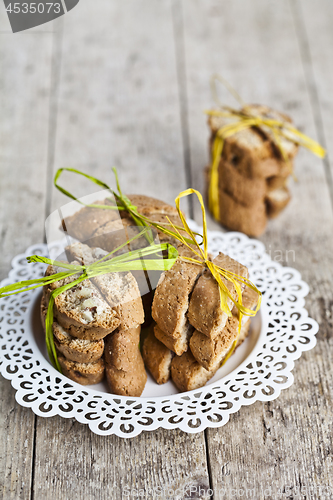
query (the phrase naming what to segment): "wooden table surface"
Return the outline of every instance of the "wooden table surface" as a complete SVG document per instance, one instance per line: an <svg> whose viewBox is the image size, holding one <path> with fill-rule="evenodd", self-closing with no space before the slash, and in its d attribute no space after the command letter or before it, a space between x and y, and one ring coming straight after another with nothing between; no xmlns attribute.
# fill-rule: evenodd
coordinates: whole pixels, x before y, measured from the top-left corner
<svg viewBox="0 0 333 500"><path fill-rule="evenodd" d="M88 427L70 419L36 417L31 410L19 406L9 382L1 378L0 435L0 493L3 499L43 499L211 498L209 488L214 489L214 500L225 498L286 499L333 498L332 429L332 389L333 241L332 182L333 134L333 3L328 0L254 0L246 2L239 0L126 0L82 0L71 12L53 22L21 33L12 35L4 7L0 6L1 115L0 128L0 225L1 243L0 279L7 277L12 257L44 238L44 222L49 212L69 201L52 186L55 169L68 166L84 170L112 184L111 166L117 165L124 191L148 194L172 202L180 190L190 186L204 190L203 169L208 160L206 119L202 111L213 104L209 86L210 74L218 72L228 79L246 101L264 103L291 114L297 126L329 149L324 162L303 149L296 158L297 183L292 183L292 202L279 218L271 222L262 239L272 257L285 262L293 249L295 258L286 263L298 269L311 288L306 303L310 315L319 322L318 345L295 362L294 384L274 401L241 408L224 427L190 435L177 431L156 430L127 440L112 436L103 437L92 434ZM68 179L68 185L80 195L89 193L90 185ZM200 222L199 207L187 206L187 213ZM234 105L224 91L220 98ZM183 494L171 494L178 488L183 488ZM128 497L129 488L137 491ZM210 220L210 228L218 227Z"/></svg>

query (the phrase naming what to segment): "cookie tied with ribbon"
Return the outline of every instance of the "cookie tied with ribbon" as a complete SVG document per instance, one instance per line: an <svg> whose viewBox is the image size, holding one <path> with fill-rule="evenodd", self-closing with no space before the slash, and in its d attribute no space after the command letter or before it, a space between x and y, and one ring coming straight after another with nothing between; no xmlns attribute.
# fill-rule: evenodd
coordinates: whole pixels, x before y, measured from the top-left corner
<svg viewBox="0 0 333 500"><path fill-rule="evenodd" d="M199 267L198 273L203 273L204 269L216 281L219 291L219 307L227 317L232 318L232 305L238 312L238 333L227 356L224 360L224 363L233 352L237 344L238 337L241 331L242 316L254 317L261 306L261 293L251 281L246 277L220 266L217 259L212 260L208 254L206 213L201 193L191 188L181 192L175 200L176 214L168 212L163 219L163 222L153 220L153 215L143 209L144 213L140 212L139 208L132 203L129 196L124 195L120 187L116 169L112 168L116 178L118 192L113 191L105 182L74 169L59 169L55 177L55 186L62 192L71 198L78 201L76 197L60 186L57 182L62 172L66 170L75 174L84 176L94 183L110 191L116 199L116 206L111 206L107 204L86 204L85 208L96 209L111 213L115 209L125 212L139 227L144 226L156 229L160 240L165 240L174 245L181 244L181 248L186 250L179 253L177 261L189 262ZM203 231L202 235L191 230L180 208L180 200L193 194L196 196L201 206ZM257 299L255 309L245 307L242 301L242 294L245 287L255 292ZM122 224L127 221L123 217ZM103 228L107 227L104 221ZM94 243L94 238L90 241Z"/></svg>
<svg viewBox="0 0 333 500"><path fill-rule="evenodd" d="M191 189L181 192L175 200L177 217L166 215L164 221L156 221L140 212L127 196L122 193L117 179L118 193L113 192L105 183L93 177L74 169L60 169L55 176L55 184L58 189L76 201L76 197L57 184L60 175L63 170L67 170L73 173L84 176L94 183L112 192L116 199L116 203L108 200L102 204L97 203L88 205L82 204L87 208L103 212L113 220L112 213L121 211L125 212L136 224L138 231L133 237L127 239L109 252L88 265L83 265L75 262L69 263L59 262L39 256L28 257L28 262L42 262L59 268L42 278L24 281L0 288L0 298L56 283L56 287L50 287L47 311L45 322L46 340L49 357L56 368L61 371L54 342L52 329L54 304L57 298L68 290L77 287L83 282L105 274L147 270L169 271L177 262L183 261L198 267L198 273L203 275L205 271L217 283L219 292L219 300L217 306L227 317L232 317L232 310L233 303L238 311L239 330L240 334L243 315L253 317L260 307L261 293L249 279L225 268L220 264L218 259L212 260L208 253L206 215L202 197L198 191ZM203 234L201 235L191 230L180 208L180 200L194 193L199 201L202 211ZM242 301L242 294L245 286L254 291L259 296L254 310L245 306ZM168 241L157 245L154 237L153 228ZM187 252L179 252L173 245L179 247L179 243ZM237 337L228 354L229 358L237 343ZM140 242L139 248L135 248L135 243ZM123 253L124 249L129 251Z"/></svg>
<svg viewBox="0 0 333 500"><path fill-rule="evenodd" d="M77 263L69 263L58 261L35 255L27 257L28 263L41 262L57 268L54 273L43 277L30 280L25 280L0 288L0 298L25 292L42 287L48 287L52 284L57 285L51 288L48 298L48 304L45 322L46 344L49 357L53 365L61 372L61 368L59 363L54 341L52 326L54 317L54 304L57 297L69 290L79 286L86 280L111 273L119 273L132 271L153 270L163 271L171 268L178 257L177 249L167 243L159 245L153 243L145 248L121 254L114 255L132 241L128 241L111 252L89 265L81 265ZM148 232L150 228L143 228L132 240L139 238ZM92 309L98 310L100 305L105 310L105 304L102 298L99 299L100 304L96 303ZM116 329L118 324L114 322L110 331ZM93 321L93 317L89 319Z"/></svg>
<svg viewBox="0 0 333 500"><path fill-rule="evenodd" d="M290 200L290 193L287 184L288 179L293 173L293 161L300 145L323 159L325 151L318 143L301 132L293 126L290 117L266 106L245 104L232 87L218 75L214 75L211 80L213 97L220 108L204 111L208 116L208 123L211 131L210 146L211 163L206 170L208 190L209 209L215 219L231 230L241 231L250 236L258 236L264 232L268 219L275 217L286 207ZM216 84L217 80L224 84L241 105L239 110L222 105L217 97Z"/></svg>

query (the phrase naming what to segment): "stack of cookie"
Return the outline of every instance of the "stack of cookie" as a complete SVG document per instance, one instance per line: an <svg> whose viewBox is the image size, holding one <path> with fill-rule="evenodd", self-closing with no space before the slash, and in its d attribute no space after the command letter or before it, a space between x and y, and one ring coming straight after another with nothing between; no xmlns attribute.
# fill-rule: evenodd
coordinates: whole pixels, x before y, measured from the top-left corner
<svg viewBox="0 0 333 500"><path fill-rule="evenodd" d="M98 246L109 253L128 241L141 231L143 227L137 227L132 219L126 211L122 211L85 207L62 221L62 228L69 235L93 248ZM160 200L142 195L127 195L132 204L137 207L139 213L147 217L154 222L168 224L170 220L175 225L182 226L178 213L176 208ZM154 271L145 272L139 271L132 273L138 284L142 298L145 315L145 327L151 322L151 305L153 294L161 273ZM126 252L147 246L147 241L143 236L124 246L118 253ZM157 236L156 242L165 243L171 243L175 241L163 232L153 229L153 234ZM108 198L94 203L100 205L108 205L112 203Z"/></svg>
<svg viewBox="0 0 333 500"><path fill-rule="evenodd" d="M85 280L63 292L55 298L53 315L54 315L53 329L54 341L57 351L59 363L64 374L73 380L84 385L99 383L104 377L105 370L111 392L116 394L133 395L141 395L146 382L146 374L139 349L139 340L141 325L144 321L144 313L139 289L136 281L131 273L110 273ZM86 245L78 243L66 248L69 263L89 265L107 254L101 249L92 249ZM119 352L117 364L110 354L110 347L123 336L133 339L132 351L136 354L135 362L129 370L121 361ZM45 317L50 296L52 291L63 285L73 281L79 276L72 276L44 287L41 308L42 320L45 327ZM54 274L60 270L53 266L49 266L45 275ZM124 360L129 355L126 349L123 353Z"/></svg>
<svg viewBox="0 0 333 500"><path fill-rule="evenodd" d="M142 302L138 285L132 273L111 273L91 278L107 301L116 312L120 324L115 331L106 337L105 348L106 378L111 392L122 395L133 396L139 396L143 391L147 378L139 348L141 327L144 321L144 314ZM67 247L66 252L69 260L74 259L85 265L91 264L95 261L104 257L108 252L99 248L92 248L80 242Z"/></svg>
<svg viewBox="0 0 333 500"><path fill-rule="evenodd" d="M157 287L152 307L152 315L156 323L154 327L144 341L143 350L143 356L146 366L153 376L157 383L164 383L171 377L181 392L199 388L214 376L231 347L237 337L237 346L244 340L249 331L249 317L243 317L241 332L238 336L238 309L234 306L233 315L230 319L227 314L220 309L220 294L218 285L208 269L203 270L200 266L179 259L171 269L163 274ZM213 261L217 265L248 279L248 269L226 255L220 253ZM243 305L254 310L257 300L257 293L243 287ZM233 284L229 281L222 278L234 300L237 300L237 293ZM179 244L178 250L181 256L192 256L190 251ZM227 304L231 309L233 304L232 300L228 298Z"/></svg>
<svg viewBox="0 0 333 500"><path fill-rule="evenodd" d="M282 156L281 151L274 141L271 130L267 127L259 127L246 128L225 139L218 169L218 185L220 216L220 222L229 229L243 232L251 236L258 236L264 232L268 218L276 217L290 201L290 193L286 183L291 173L293 160L299 147L293 142L281 136L280 145L286 157ZM292 123L290 117L264 106L254 105L246 107L247 112L288 123ZM209 116L208 123L211 131L210 144L211 156L215 137L219 129L231 122L229 118L214 116ZM210 166L206 170L209 183L210 177Z"/></svg>

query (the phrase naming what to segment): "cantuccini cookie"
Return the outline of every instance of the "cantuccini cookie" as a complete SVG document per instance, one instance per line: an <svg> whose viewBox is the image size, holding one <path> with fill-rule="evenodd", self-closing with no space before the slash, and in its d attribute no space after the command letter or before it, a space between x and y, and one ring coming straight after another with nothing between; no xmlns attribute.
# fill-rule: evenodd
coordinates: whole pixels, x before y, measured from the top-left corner
<svg viewBox="0 0 333 500"><path fill-rule="evenodd" d="M178 259L171 269L163 273L158 284L156 289L152 306L152 317L163 332L168 335L176 339L185 335L189 329L187 315L190 295L198 278L202 272L202 267L191 263ZM193 253L183 245L179 245L178 249L180 256L187 256L193 258Z"/></svg>
<svg viewBox="0 0 333 500"><path fill-rule="evenodd" d="M142 353L143 359L146 367L152 375L155 380L158 384L164 384L169 380L170 376L171 364L174 354L174 353L155 337L153 328L150 328L148 334L144 340L143 344Z"/></svg>
<svg viewBox="0 0 333 500"><path fill-rule="evenodd" d="M128 330L124 330L120 328L106 339L105 346L106 378L111 393L119 395L132 396L140 396L144 389L147 380L147 376L139 347L141 326Z"/></svg>
<svg viewBox="0 0 333 500"><path fill-rule="evenodd" d="M105 337L109 333L115 330L119 326L120 321L116 313L103 298L96 286L88 279L64 291L55 298L54 305L54 317L59 324L71 335L78 338L89 340L98 340ZM47 303L49 299L51 292L62 285L70 283L77 279L78 275L75 275L44 287L43 293ZM59 270L53 266L48 266L46 275L55 274Z"/></svg>
<svg viewBox="0 0 333 500"><path fill-rule="evenodd" d="M55 321L53 321L52 328L54 339L54 343L58 351L68 360L80 363L88 363L96 361L102 357L104 350L104 343L103 339L95 341L80 339L72 336L67 332ZM45 320L47 312L47 307L45 297L42 297L41 302L41 318L43 327L45 331Z"/></svg>
<svg viewBox="0 0 333 500"><path fill-rule="evenodd" d="M234 198L224 191L219 191L220 217L220 222L226 227L230 229L242 232L250 236L256 237L262 234L266 227L268 218L267 214L266 205L264 200L258 200L258 202L250 207L250 208L237 202Z"/></svg>
<svg viewBox="0 0 333 500"><path fill-rule="evenodd" d="M229 318L221 334L213 339L209 338L197 331L195 331L190 341L190 349L196 361L208 371L215 371L220 367L223 360L230 350L235 340L237 339L236 347L241 344L248 334L250 325L249 321L243 324L242 324L240 332L238 334L238 318L233 317Z"/></svg>
<svg viewBox="0 0 333 500"><path fill-rule="evenodd" d="M202 387L214 376L215 372L213 371L209 371L202 367L195 359L190 351L188 351L181 356L175 356L172 361L171 366L171 376L174 383L181 392L190 391Z"/></svg>
<svg viewBox="0 0 333 500"><path fill-rule="evenodd" d="M141 213L147 217L149 217L154 214L174 215L177 216L178 214L176 207L158 199L143 195L131 194L133 195L127 195L133 205L137 207L139 213Z"/></svg>
<svg viewBox="0 0 333 500"><path fill-rule="evenodd" d="M130 329L144 322L144 312L139 288L137 282L132 273L128 272L114 272L97 276L91 279L92 283L96 286L103 297L111 308L119 321L119 325L124 329ZM82 263L88 265L105 256L108 253L104 250L96 248L92 249L87 245L80 243L76 243L66 248L66 252L70 257L78 259Z"/></svg>
<svg viewBox="0 0 333 500"><path fill-rule="evenodd" d="M267 191L266 179L258 177L244 180L244 178L237 170L234 166L224 161L220 168L219 179L219 190L228 193L237 202L247 207L250 207L257 204L259 201L263 202Z"/></svg>
<svg viewBox="0 0 333 500"><path fill-rule="evenodd" d="M160 327L156 324L154 327L154 333L157 339L165 345L169 349L175 353L176 355L180 356L188 350L189 341L193 333L194 329L188 322L187 325L182 331L180 336L176 338L170 335L163 332Z"/></svg>
<svg viewBox="0 0 333 500"><path fill-rule="evenodd" d="M91 237L86 243L93 247L99 247L109 252L114 250L122 245L127 244L117 251L114 255L122 254L130 250L134 250L145 247L147 245L147 241L143 236L134 240L129 243L128 242L138 235L140 229L131 218L128 216L117 220L110 221L103 225L98 227Z"/></svg>
<svg viewBox="0 0 333 500"><path fill-rule="evenodd" d="M220 308L220 296L219 287L217 282L208 269L202 274L195 285L189 304L188 317L190 323L194 328L208 337L213 338L221 333L228 319L228 315ZM217 265L244 278L248 278L248 271L246 267L228 256L220 252L218 256L212 261ZM237 292L233 283L222 277L221 278L231 294L234 300L238 300ZM232 300L228 298L227 303L231 310L233 306ZM243 291L246 285L240 284Z"/></svg>
<svg viewBox="0 0 333 500"><path fill-rule="evenodd" d="M216 195L219 200L219 213L214 213L221 223L229 229L243 232L251 236L258 236L264 232L268 219L276 216L288 203L290 199L289 192L286 187L286 180L291 175L293 159L297 152L298 148L297 144L283 136L279 137L279 145L277 145L275 136L271 128L263 124L258 127L245 127L224 139L221 157L217 159L218 163L218 182L215 187ZM249 105L241 111L281 122L287 124L291 123L291 119L285 115L265 106L255 105ZM209 145L211 160L213 162L213 151L214 143L218 130L229 124L239 121L238 117L227 117L211 115L208 120L211 133ZM211 166L205 173L209 186Z"/></svg>
<svg viewBox="0 0 333 500"><path fill-rule="evenodd" d="M222 360L228 352L238 333L238 318L232 317L227 320L226 324L221 333L214 338L210 338L196 330L190 340L190 348L194 357L199 363L202 366L209 371L219 368Z"/></svg>
<svg viewBox="0 0 333 500"><path fill-rule="evenodd" d="M96 228L102 226L110 221L114 221L120 218L120 216L117 210L105 209L88 207L84 207L73 215L65 218L62 222L62 229L70 235L80 241L84 242L91 238L96 230ZM105 199L94 202L97 205L108 205L113 204L109 199Z"/></svg>
<svg viewBox="0 0 333 500"><path fill-rule="evenodd" d="M76 382L82 385L91 385L96 384L102 381L104 377L105 368L105 364L103 358L101 358L97 361L89 363L80 363L69 360L62 356L63 355L58 354L58 360L64 375Z"/></svg>

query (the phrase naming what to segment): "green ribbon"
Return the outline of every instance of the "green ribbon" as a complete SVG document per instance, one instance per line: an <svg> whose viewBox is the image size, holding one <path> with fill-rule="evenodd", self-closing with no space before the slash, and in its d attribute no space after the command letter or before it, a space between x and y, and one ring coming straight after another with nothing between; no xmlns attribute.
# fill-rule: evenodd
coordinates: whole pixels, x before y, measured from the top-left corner
<svg viewBox="0 0 333 500"><path fill-rule="evenodd" d="M53 320L53 307L55 298L63 292L75 286L86 279L112 272L121 272L139 270L158 270L162 271L169 270L175 262L178 256L178 251L171 245L167 243L158 245L152 244L147 247L110 258L114 254L129 243L147 233L150 228L145 228L130 240L124 243L102 258L87 266L71 264L52 260L42 256L33 255L26 258L29 263L39 262L67 269L67 271L57 273L50 276L30 280L26 280L0 288L0 298L21 293L44 286L63 279L74 276L81 272L82 274L76 279L70 283L64 285L53 290L50 296L45 323L45 332L46 344L49 357L52 363L57 370L62 372L57 356L54 341L52 328ZM162 251L166 251L167 257L163 257ZM144 258L154 255L158 258Z"/></svg>

